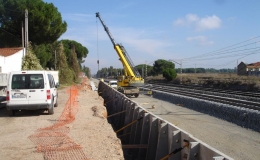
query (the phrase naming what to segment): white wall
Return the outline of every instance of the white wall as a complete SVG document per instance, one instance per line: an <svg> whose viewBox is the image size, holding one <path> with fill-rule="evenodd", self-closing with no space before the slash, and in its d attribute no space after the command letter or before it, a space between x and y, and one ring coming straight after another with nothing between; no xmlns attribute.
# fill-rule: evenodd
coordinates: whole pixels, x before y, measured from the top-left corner
<svg viewBox="0 0 260 160"><path fill-rule="evenodd" d="M8 73L12 71L21 71L22 61L23 54L23 50L21 50L16 53L10 56L5 57L1 56L0 57L0 65L2 69L2 73Z"/></svg>

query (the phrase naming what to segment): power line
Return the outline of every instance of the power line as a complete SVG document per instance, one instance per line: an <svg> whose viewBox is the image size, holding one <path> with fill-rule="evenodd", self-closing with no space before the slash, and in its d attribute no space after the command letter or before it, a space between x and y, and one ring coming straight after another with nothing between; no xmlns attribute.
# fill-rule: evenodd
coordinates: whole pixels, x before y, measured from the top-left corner
<svg viewBox="0 0 260 160"><path fill-rule="evenodd" d="M241 46L235 48L231 48L231 47L236 46L243 43L250 41L251 41L260 37L260 36L258 36L253 38L237 43L233 45L231 45L227 47L222 48L215 51L210 52L195 56L191 57L185 58L182 60L192 59L204 56L207 55L205 56L209 56L219 52L225 52L229 47L229 50L238 48L246 46L257 43L255 42ZM257 42L259 42L258 40Z"/></svg>
<svg viewBox="0 0 260 160"><path fill-rule="evenodd" d="M220 66L226 66L230 64L232 62L234 62L238 60L239 59L234 59L236 60L233 60L221 65L217 65ZM244 56L239 58L240 59L253 54L257 54L255 53L252 53L248 54Z"/></svg>
<svg viewBox="0 0 260 160"><path fill-rule="evenodd" d="M246 55L249 53L253 52L257 52L253 54L255 54L260 53L260 51L259 53L260 49L256 49L258 50L249 51L241 53L242 52L235 54L230 55L226 55L215 57L211 57L205 58L195 59L187 61L182 60L184 61L182 62L194 62L201 61L210 60L215 59L213 60L219 59L233 57L241 56ZM259 46L258 48L260 48Z"/></svg>
<svg viewBox="0 0 260 160"><path fill-rule="evenodd" d="M225 51L212 55L214 54L210 54L202 57L213 56L218 55L231 53L235 52L239 52L253 49L260 48L258 47L254 48L250 48L241 50L235 50L233 49L236 49L250 45L255 44L259 42L260 42L260 41L258 41L245 45L241 46L227 50L223 50ZM235 51L229 51L232 50L233 50ZM198 58L200 58L199 56Z"/></svg>
<svg viewBox="0 0 260 160"><path fill-rule="evenodd" d="M232 63L233 63L240 59L248 56L251 55L260 53L259 51L260 51L260 50L256 50L257 51L251 51L249 54L248 51L246 55L245 53L242 57L234 59L235 60L230 61L220 65L207 65L208 66L215 66L217 68L229 65ZM189 64L187 65L187 64L184 66L190 66L195 64L193 63L195 62L184 62L187 63L192 63L194 64ZM195 63L198 65L205 65L207 64L201 64Z"/></svg>
<svg viewBox="0 0 260 160"><path fill-rule="evenodd" d="M15 37L20 41L21 41L21 39L13 34L1 28L0 27L1 30Z"/></svg>

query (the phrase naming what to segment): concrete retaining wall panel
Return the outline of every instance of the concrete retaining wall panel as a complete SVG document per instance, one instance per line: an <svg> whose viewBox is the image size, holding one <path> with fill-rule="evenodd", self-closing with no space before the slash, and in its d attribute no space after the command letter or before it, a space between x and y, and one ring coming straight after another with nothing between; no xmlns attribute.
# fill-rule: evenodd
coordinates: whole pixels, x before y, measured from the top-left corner
<svg viewBox="0 0 260 160"><path fill-rule="evenodd" d="M128 125L129 124L133 121L135 107L135 103L131 102L130 100L126 100L126 105L128 112L127 110L126 116L124 122L125 120L124 126ZM123 144L129 144L130 140L131 131L131 127L127 127L123 132L125 136L124 135L123 141L124 139L123 143L124 142Z"/></svg>
<svg viewBox="0 0 260 160"><path fill-rule="evenodd" d="M162 123L162 120L160 126L159 131L158 142L156 152L156 158L154 159L160 159L165 156L169 153L168 142L169 142L168 139L168 124L166 123Z"/></svg>
<svg viewBox="0 0 260 160"><path fill-rule="evenodd" d="M140 144L145 145L149 144L148 143L149 134L150 128L150 114L145 112L143 112L143 125L142 129L141 134ZM138 159L145 159L146 154L147 150L148 149L139 149Z"/></svg>
<svg viewBox="0 0 260 160"><path fill-rule="evenodd" d="M159 121L157 117L153 116L150 113L150 126L148 144L146 159L147 160L151 160L155 159L156 155L156 154L158 139L159 132L158 131Z"/></svg>
<svg viewBox="0 0 260 160"><path fill-rule="evenodd" d="M102 96L106 105L109 115L121 112L125 110L125 113L114 116L108 119L117 130L125 127L123 130L117 133L118 137L120 137L122 144L127 146L127 149L123 149L125 155L125 159L129 159L133 160L138 159L154 160L160 159L172 153L174 150L184 146L185 142L183 140L188 140L190 145L168 158L172 160L175 159L191 160L204 159L222 159L231 160L231 158L197 139L181 129L149 112L140 106L124 95L112 89L104 83L100 81L98 89L99 95ZM205 101L200 101L196 99L188 100L186 97L159 92L155 92L154 97L164 100L176 103L184 104L185 107L189 107L197 110L201 110L207 113L222 114L227 118L233 110L225 106L218 104L210 104ZM125 126L138 119L142 116L142 119L128 127ZM248 115L244 115L244 119L255 121L254 117L249 118ZM235 113L241 116L240 110ZM221 108L225 108L226 112L222 111ZM237 117L235 116L231 118Z"/></svg>
<svg viewBox="0 0 260 160"><path fill-rule="evenodd" d="M142 132L143 124L144 110L142 108L138 107L138 118L136 119L143 118L139 120L136 124L136 130L134 140L134 144L142 144L140 143ZM137 159L139 154L139 148L135 148L137 149L134 149L134 158Z"/></svg>
<svg viewBox="0 0 260 160"><path fill-rule="evenodd" d="M131 133L130 136L130 140L129 144L134 144L136 134L137 126L138 122L136 123L135 123L130 126L131 130L130 129ZM139 108L136 106L135 105L133 120L132 119L131 123L138 119L139 117Z"/></svg>

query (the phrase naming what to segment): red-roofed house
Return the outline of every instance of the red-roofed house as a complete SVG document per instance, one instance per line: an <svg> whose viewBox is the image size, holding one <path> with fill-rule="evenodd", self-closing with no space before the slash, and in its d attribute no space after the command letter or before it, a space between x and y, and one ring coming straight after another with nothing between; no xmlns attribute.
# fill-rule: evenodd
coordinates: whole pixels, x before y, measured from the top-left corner
<svg viewBox="0 0 260 160"><path fill-rule="evenodd" d="M12 71L19 71L21 70L22 62L22 58L25 52L24 51L22 47L18 47L14 48L0 48L0 73L8 73Z"/></svg>
<svg viewBox="0 0 260 160"><path fill-rule="evenodd" d="M243 62L242 62L238 65L237 69L238 67L238 75L247 75L252 76L250 75L260 76L260 62L253 63L247 64Z"/></svg>

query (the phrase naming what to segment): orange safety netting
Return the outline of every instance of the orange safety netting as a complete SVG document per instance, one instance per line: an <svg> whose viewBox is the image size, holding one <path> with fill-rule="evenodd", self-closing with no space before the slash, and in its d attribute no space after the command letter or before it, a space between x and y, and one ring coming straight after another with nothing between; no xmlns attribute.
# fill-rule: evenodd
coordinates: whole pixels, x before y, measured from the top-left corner
<svg viewBox="0 0 260 160"><path fill-rule="evenodd" d="M42 152L44 155L44 159L51 160L64 159L73 160L84 159L84 160L88 159L84 153L81 146L73 141L68 135L69 131L70 133L70 128L65 125L68 124L75 120L75 117L78 110L78 106L77 99L79 89L81 89L85 86L87 79L88 78L84 78L82 84L79 86L72 86L66 91L69 95L69 99L67 101L63 111L57 122L50 126L45 128L41 128L37 130L35 134L29 136L29 139L37 146L37 150L38 152Z"/></svg>

